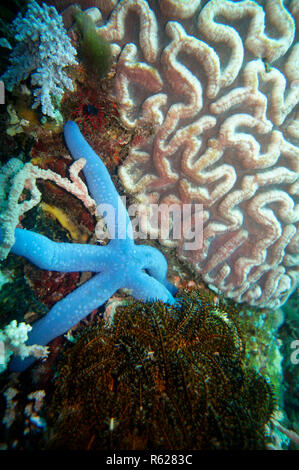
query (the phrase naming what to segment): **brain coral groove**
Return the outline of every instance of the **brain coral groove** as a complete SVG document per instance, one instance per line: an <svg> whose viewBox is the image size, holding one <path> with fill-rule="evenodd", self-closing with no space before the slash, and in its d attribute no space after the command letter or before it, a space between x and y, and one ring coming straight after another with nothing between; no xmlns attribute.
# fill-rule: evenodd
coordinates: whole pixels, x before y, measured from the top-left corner
<svg viewBox="0 0 299 470"><path fill-rule="evenodd" d="M155 130L153 136L133 147L120 170L120 177L127 191L132 193L147 206L151 203L204 204L203 246L196 250L186 250L184 241L161 239L161 243L177 246L178 255L192 264L207 283L237 301L259 306L276 308L283 304L299 283L298 195L299 153L299 55L298 32L299 10L297 1L270 0L257 2L248 0L237 2L222 0L179 2L175 0L145 1L120 0L113 9L111 15L98 24L98 31L111 42L116 64L115 90L123 123L130 128L150 123ZM149 217L145 224L151 234L157 232ZM131 28L137 19L139 29Z"/></svg>

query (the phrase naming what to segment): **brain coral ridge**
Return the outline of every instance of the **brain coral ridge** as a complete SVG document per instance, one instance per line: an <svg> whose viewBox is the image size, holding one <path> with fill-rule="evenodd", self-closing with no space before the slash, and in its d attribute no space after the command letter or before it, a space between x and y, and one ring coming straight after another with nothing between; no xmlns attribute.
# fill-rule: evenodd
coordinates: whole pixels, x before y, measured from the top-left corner
<svg viewBox="0 0 299 470"><path fill-rule="evenodd" d="M298 2L277 0L259 1L242 0L237 2L225 0L195 1L162 0L158 2L139 0L120 0L109 15L97 24L98 31L111 42L116 63L115 92L118 99L121 119L129 129L150 123L155 131L152 136L133 146L119 173L125 188L147 206L151 204L203 204L203 245L195 250L187 250L185 240L160 239L162 243L177 246L178 255L192 264L210 286L236 301L264 307L278 308L298 285L299 273L298 201L299 139L299 46L296 28L299 19ZM148 217L144 225L153 234L157 229Z"/></svg>

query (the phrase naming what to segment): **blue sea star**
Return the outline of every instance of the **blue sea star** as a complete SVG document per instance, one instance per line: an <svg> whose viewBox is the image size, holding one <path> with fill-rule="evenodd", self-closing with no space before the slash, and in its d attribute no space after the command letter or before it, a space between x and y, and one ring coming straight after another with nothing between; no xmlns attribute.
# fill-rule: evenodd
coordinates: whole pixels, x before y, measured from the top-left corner
<svg viewBox="0 0 299 470"><path fill-rule="evenodd" d="M58 336L66 332L95 309L99 307L120 288L127 288L131 290L134 297L145 301L160 300L173 305L176 288L166 279L167 265L165 257L155 248L144 245L136 245L133 238L133 230L129 216L104 164L99 157L85 140L74 122L70 121L65 124L64 135L66 143L74 159L85 158L86 162L83 171L91 195L94 199L110 233L114 236L106 246L84 244L57 243L40 234L24 229L15 229L15 242L12 248L11 252L25 257L41 269L65 272L86 271L98 273L53 306L46 316L34 323L26 344L30 345L34 344L45 345ZM16 357L10 362L10 370L23 371L36 360L33 356L23 360ZM114 210L114 217L111 217L111 206Z"/></svg>

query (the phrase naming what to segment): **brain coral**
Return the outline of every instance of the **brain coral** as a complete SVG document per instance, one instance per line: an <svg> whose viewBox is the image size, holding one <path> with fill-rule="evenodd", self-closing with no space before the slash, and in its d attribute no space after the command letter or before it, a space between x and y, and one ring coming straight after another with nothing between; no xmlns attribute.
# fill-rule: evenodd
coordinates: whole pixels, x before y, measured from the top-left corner
<svg viewBox="0 0 299 470"><path fill-rule="evenodd" d="M152 0L121 0L116 6L111 4L111 15L98 24L98 31L111 42L117 65L115 87L122 121L129 128L150 124L155 131L150 137L137 140L120 170L120 177L126 189L148 206L151 202L181 205L191 203L203 204L203 244L198 250L186 250L184 239L177 242L179 256L189 261L208 284L239 302L275 308L283 304L298 284L299 274L298 198L299 140L299 48L296 24L299 20L298 0L239 1L215 0L206 1ZM156 228L147 220L150 232L154 233Z"/></svg>

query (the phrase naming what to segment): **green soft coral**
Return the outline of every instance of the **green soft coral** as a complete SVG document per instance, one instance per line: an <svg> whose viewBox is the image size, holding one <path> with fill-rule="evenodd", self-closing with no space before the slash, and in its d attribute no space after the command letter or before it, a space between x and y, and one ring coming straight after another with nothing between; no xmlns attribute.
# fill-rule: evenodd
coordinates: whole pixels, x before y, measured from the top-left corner
<svg viewBox="0 0 299 470"><path fill-rule="evenodd" d="M91 18L85 13L78 8L75 8L73 15L75 19L80 38L80 55L82 60L86 67L100 78L103 78L107 73L110 67L112 55L110 43L98 33L97 33L95 25Z"/></svg>

